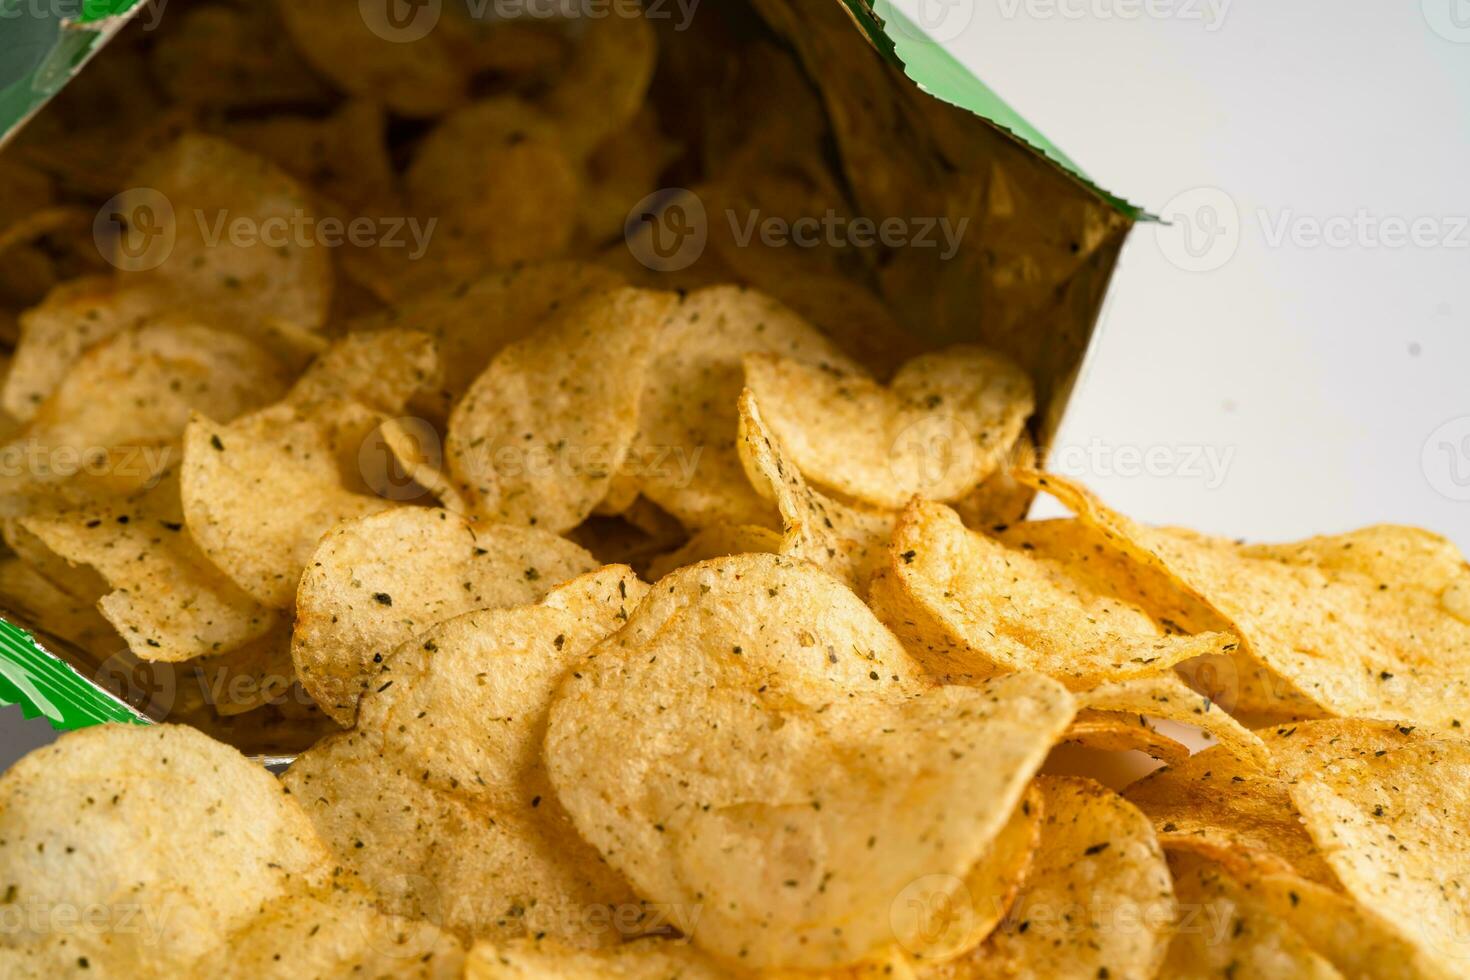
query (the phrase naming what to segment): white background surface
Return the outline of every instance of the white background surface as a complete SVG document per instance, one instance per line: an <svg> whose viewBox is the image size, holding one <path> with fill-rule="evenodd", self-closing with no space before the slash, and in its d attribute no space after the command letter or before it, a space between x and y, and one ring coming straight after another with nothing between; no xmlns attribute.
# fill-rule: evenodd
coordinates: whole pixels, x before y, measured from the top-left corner
<svg viewBox="0 0 1470 980"><path fill-rule="evenodd" d="M1288 539L1382 521L1418 524L1448 535L1470 552L1470 158L1470 0L895 0L1101 185L1175 221L1175 228L1137 227L1120 263L1089 374L1077 391L1053 457L1055 468L1088 480L1111 503L1140 518L1262 540ZM1421 244L1382 244L1417 221ZM1208 206L1225 232L1204 250ZM1312 228L1346 232L1335 241L1313 241ZM1199 260L1183 251L1185 229L1193 229Z"/></svg>

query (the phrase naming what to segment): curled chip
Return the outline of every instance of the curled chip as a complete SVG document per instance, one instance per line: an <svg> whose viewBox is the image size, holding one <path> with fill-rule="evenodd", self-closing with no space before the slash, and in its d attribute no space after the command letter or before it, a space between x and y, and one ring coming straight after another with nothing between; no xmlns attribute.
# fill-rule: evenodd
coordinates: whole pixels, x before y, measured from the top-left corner
<svg viewBox="0 0 1470 980"><path fill-rule="evenodd" d="M1192 851L1206 857L1238 875L1254 865L1293 873L1336 888L1335 877L1301 824L1283 780L1248 759L1234 756L1224 744L1209 748L1176 765L1159 770L1125 789L1124 796L1149 816L1164 843L1172 849Z"/></svg>
<svg viewBox="0 0 1470 980"><path fill-rule="evenodd" d="M1470 950L1470 885L1463 879L1463 869L1470 867L1470 843L1465 829L1470 823L1470 804L1463 789L1470 777L1470 743L1458 736L1442 737L1404 725L1346 720L1308 723L1276 729L1266 736L1267 744L1293 778L1287 789L1310 835L1347 894L1391 923L1403 938L1451 974L1461 972Z"/></svg>
<svg viewBox="0 0 1470 980"><path fill-rule="evenodd" d="M686 543L678 549L660 556L649 565L647 572L648 579L655 582L677 569L710 559L748 553L781 553L782 535L766 527L747 525L736 526L724 525L710 525L693 534Z"/></svg>
<svg viewBox="0 0 1470 980"><path fill-rule="evenodd" d="M551 713L544 754L552 782L578 828L648 901L682 907L705 901L693 940L709 952L754 967L822 968L857 963L897 941L889 912L907 885L934 874L957 893L1020 803L1027 783L1072 715L1072 700L1060 686L1035 674L1001 678L981 688L932 688L895 640L849 590L807 563L770 555L742 555L687 567L663 579L620 631L595 648L565 678Z"/></svg>
<svg viewBox="0 0 1470 980"><path fill-rule="evenodd" d="M861 374L841 374L785 357L755 354L745 360L746 384L761 402L766 419L806 478L828 492L871 506L898 509L916 495L943 502L963 498L1002 466L1035 405L1031 382L1021 370L1001 355L971 345L920 355L902 366L886 387Z"/></svg>
<svg viewBox="0 0 1470 980"><path fill-rule="evenodd" d="M1146 817L1125 800L1090 780L1060 777L1038 779L1044 814L1040 842L1021 894L1002 923L980 948L925 975L962 980L996 977L1154 977L1167 951L1177 909L1167 863Z"/></svg>
<svg viewBox="0 0 1470 980"><path fill-rule="evenodd" d="M475 515L494 520L532 526L558 533L570 530L586 518L607 495L637 433L639 405L655 346L677 301L676 294L624 288L585 299L533 335L502 350L466 394L451 417L445 451L450 470Z"/></svg>
<svg viewBox="0 0 1470 980"><path fill-rule="evenodd" d="M120 976L258 976L239 962L258 951L273 973L296 975L297 969L360 969L433 977L455 977L465 954L456 942L427 924L395 925L366 906L363 892L334 874L334 862L307 818L266 771L237 752L188 727L107 725L74 733L18 762L0 781L0 876L10 900L31 908L107 910L82 929L60 928L49 914L30 920L5 938L7 965L16 975L59 976L96 965Z"/></svg>
<svg viewBox="0 0 1470 980"><path fill-rule="evenodd" d="M1136 717L1147 716L1191 725L1199 729L1204 737L1215 739L1228 751L1262 771L1271 771L1273 764L1269 752L1260 738L1243 726L1209 699L1194 692L1175 676L1164 674L1102 684L1078 693L1078 702L1081 706L1102 711L1129 713Z"/></svg>
<svg viewBox="0 0 1470 980"><path fill-rule="evenodd" d="M738 454L752 484L761 496L775 500L783 526L779 553L811 561L844 582L860 595L865 594L874 572L881 566L893 529L894 517L892 513L845 505L828 498L809 487L781 444L766 426L753 393L748 390L742 394L739 403Z"/></svg>
<svg viewBox="0 0 1470 980"><path fill-rule="evenodd" d="M1231 668L1220 691L1209 692L1235 710L1266 716L1400 718L1447 726L1470 715L1470 612L1454 600L1470 587L1470 568L1451 543L1419 529L1389 526L1283 545L1241 546L1231 541L1142 526L1106 508L1083 488L1054 476L1032 473L1026 479L1071 506L1083 521L1111 535L1135 560L1165 572L1231 624L1245 642L1230 655Z"/></svg>
<svg viewBox="0 0 1470 980"><path fill-rule="evenodd" d="M78 647L100 661L120 650L123 644L109 622L94 608L95 603L81 601L52 582L27 561L14 556L0 559L0 603L7 611L18 613L28 626L46 631Z"/></svg>
<svg viewBox="0 0 1470 980"><path fill-rule="evenodd" d="M177 461L173 442L182 434L192 411L214 411L227 420L269 401L281 392L285 381L282 368L265 352L245 338L205 327L157 324L121 332L88 351L76 363L7 449L24 454L29 463L23 472L0 479L0 485L9 495L8 510L23 510L29 498L76 497L84 483L95 493L132 491L148 485L162 469Z"/></svg>
<svg viewBox="0 0 1470 980"><path fill-rule="evenodd" d="M353 330L381 330L405 323L432 336L438 350L443 370L442 390L422 396L436 418L447 418L455 403L504 347L530 336L557 311L624 284L621 277L600 267L576 262L533 263L460 284L446 285L440 282L436 290L426 293L418 292L396 304L392 310L353 323Z"/></svg>
<svg viewBox="0 0 1470 980"><path fill-rule="evenodd" d="M345 725L353 723L359 698L375 677L382 659L405 642L448 619L473 610L534 604L556 585L597 567L591 555L576 545L543 530L506 525L473 525L459 515L436 509L400 508L337 526L323 540L307 564L296 597L297 624L291 652L304 687L331 717Z"/></svg>
<svg viewBox="0 0 1470 980"><path fill-rule="evenodd" d="M872 584L872 601L880 616L936 674L958 678L985 677L1011 670L1036 670L1056 677L1075 690L1106 682L1155 674L1185 659L1230 650L1238 640L1228 633L1170 634L1144 610L1094 576L1084 560L1046 557L966 529L952 508L916 499L904 512L894 532L886 566Z"/></svg>
<svg viewBox="0 0 1470 980"><path fill-rule="evenodd" d="M141 660L176 662L232 651L264 635L275 623L275 614L254 601L212 565L184 525L177 474L170 470L152 487L134 495L62 511L34 515L20 520L20 526L58 557L73 564L90 566L105 579L109 591L98 600L98 608Z"/></svg>
<svg viewBox="0 0 1470 980"><path fill-rule="evenodd" d="M627 885L577 835L550 786L539 756L552 691L563 671L603 637L623 623L645 589L628 568L607 567L553 589L539 605L469 613L438 625L382 660L372 689L362 701L357 730L322 742L299 758L285 776L287 785L307 809L338 858L376 893L386 909L436 919L462 935L498 940L540 934L581 946L607 945L623 939L620 927L641 933L648 925Z"/></svg>
<svg viewBox="0 0 1470 980"><path fill-rule="evenodd" d="M1095 751L1112 752L1140 751L1169 765L1181 764L1191 756L1188 746L1159 731L1146 716L1081 707L1065 734L1064 740Z"/></svg>
<svg viewBox="0 0 1470 980"><path fill-rule="evenodd" d="M220 139L190 133L145 161L118 202L117 209L132 230L165 237L155 241L173 244L154 266L151 252L142 263L122 254L114 257L114 265L127 270L126 281L154 286L168 295L172 308L267 340L270 320L280 320L305 330L318 330L325 322L334 289L330 250L311 237L315 212L307 191L271 164Z"/></svg>
<svg viewBox="0 0 1470 980"><path fill-rule="evenodd" d="M1243 979L1289 977L1305 980L1341 980L1342 975L1260 897L1218 867L1196 860L1176 875L1174 885L1181 907L1188 910L1172 938L1162 975L1182 980L1226 976Z"/></svg>
<svg viewBox="0 0 1470 980"><path fill-rule="evenodd" d="M743 386L742 359L748 353L769 352L849 372L858 368L810 324L774 300L750 289L721 285L687 294L666 329L648 376L656 381L643 392L636 456L642 493L692 530L711 523L772 524L775 516L769 503L744 477L736 446L738 423L737 405Z"/></svg>
<svg viewBox="0 0 1470 980"><path fill-rule="evenodd" d="M304 409L284 402L225 425L197 415L185 432L181 487L185 519L190 531L210 560L259 603L279 610L292 606L301 574L323 533L340 522L396 507L395 502L372 495L362 480L358 461L359 447L379 423L379 415L355 402L321 402Z"/></svg>
<svg viewBox="0 0 1470 980"><path fill-rule="evenodd" d="M355 332L339 340L314 359L294 384L288 396L292 403L306 405L325 400L351 400L378 412L395 413L424 391L437 387L439 380L439 359L436 346L428 334L416 330L385 329Z"/></svg>

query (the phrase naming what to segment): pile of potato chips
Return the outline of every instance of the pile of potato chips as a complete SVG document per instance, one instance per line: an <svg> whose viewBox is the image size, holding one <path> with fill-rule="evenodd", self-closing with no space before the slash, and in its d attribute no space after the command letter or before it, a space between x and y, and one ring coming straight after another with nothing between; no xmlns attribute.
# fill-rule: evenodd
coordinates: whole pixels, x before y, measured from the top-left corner
<svg viewBox="0 0 1470 980"><path fill-rule="evenodd" d="M413 976L499 978L1457 977L1470 967L1470 565L1441 537L1390 525L1287 545L1251 545L1137 524L1036 465L1040 384L1023 361L980 346L919 344L838 249L793 255L713 237L699 262L675 271L638 264L653 229L635 207L671 171L702 155L698 198L806 211L844 193L812 136L820 104L706 132L701 149L667 136L652 90L661 41L647 18L446 20L408 44L346 0L216 1L173 10L158 33L126 35L0 158L0 241L5 340L0 592L6 608L78 650L81 666L169 724L89 728L28 756L0 778L0 968L5 976ZM1034 492L1056 496L1075 517L1026 521ZM279 778L241 751L292 756ZM764 47L771 79L796 70Z"/></svg>

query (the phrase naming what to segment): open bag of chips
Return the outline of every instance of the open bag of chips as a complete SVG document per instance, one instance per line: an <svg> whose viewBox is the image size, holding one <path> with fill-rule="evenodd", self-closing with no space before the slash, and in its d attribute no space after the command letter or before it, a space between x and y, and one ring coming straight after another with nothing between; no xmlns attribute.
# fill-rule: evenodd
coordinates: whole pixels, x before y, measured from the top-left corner
<svg viewBox="0 0 1470 980"><path fill-rule="evenodd" d="M0 777L0 976L624 978L1451 978L1470 974L1470 569L1446 539L1396 525L1266 546L1139 524L1045 467L1045 450L1086 349L1118 250L1138 213L1084 181L1036 141L922 92L897 63L932 44L856 0L521 5L517 16L449 3L396 6L335 0L176 0L155 24L130 27L0 154L0 410L0 609L134 721L85 728L31 754ZM1055 497L1073 517L1027 520L1036 493ZM8 670L1 691L40 692Z"/></svg>

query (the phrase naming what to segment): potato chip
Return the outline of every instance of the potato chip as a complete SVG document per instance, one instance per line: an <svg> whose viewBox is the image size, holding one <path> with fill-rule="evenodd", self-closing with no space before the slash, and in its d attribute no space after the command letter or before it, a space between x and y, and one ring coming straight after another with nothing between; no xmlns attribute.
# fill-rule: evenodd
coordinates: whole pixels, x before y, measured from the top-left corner
<svg viewBox="0 0 1470 980"><path fill-rule="evenodd" d="M1125 800L1090 780L1061 777L1039 778L1044 816L1039 846L1020 896L999 928L972 954L924 973L935 978L1030 977L1154 977L1168 948L1177 908L1167 864L1147 818Z"/></svg>
<svg viewBox="0 0 1470 980"><path fill-rule="evenodd" d="M189 7L161 34L150 52L149 67L165 92L177 103L208 108L229 108L279 104L325 103L331 92L306 66L286 36L271 3L253 3L237 6L219 4Z"/></svg>
<svg viewBox="0 0 1470 980"><path fill-rule="evenodd" d="M677 301L674 294L625 288L584 299L533 335L502 350L461 401L450 420L445 452L450 470L473 512L488 519L533 526L558 533L569 530L586 518L607 494L637 432L640 400L656 344Z"/></svg>
<svg viewBox="0 0 1470 980"><path fill-rule="evenodd" d="M577 155L582 157L610 135L620 130L637 116L651 83L657 59L657 43L653 28L646 16L613 15L584 18L577 22L585 31L571 58L546 95L543 103L562 127L563 138Z"/></svg>
<svg viewBox="0 0 1470 980"><path fill-rule="evenodd" d="M138 256L120 252L112 258L115 266L127 270L125 281L166 289L172 305L205 318L209 323L259 335L267 321L277 318L309 331L322 327L331 302L333 279L330 251L314 232L315 210L305 189L267 161L214 137L188 134L146 160L133 177L131 187L117 198L117 213L129 229L118 238L117 249L130 248L146 240L146 250Z"/></svg>
<svg viewBox="0 0 1470 980"><path fill-rule="evenodd" d="M1155 674L1183 660L1232 648L1237 638L1224 632L1173 636L1136 605L1114 593L1086 571L1076 572L1072 563L1034 554L966 529L955 512L941 504L916 500L905 510L894 533L886 567L872 585L872 600L882 619L904 639L910 650L937 674L959 678L988 676L1011 670L1038 670L1059 679L1079 691L1105 682Z"/></svg>
<svg viewBox="0 0 1470 980"><path fill-rule="evenodd" d="M1116 712L1127 712L1139 717L1145 716L1183 723L1198 728L1203 737L1215 740L1233 754L1263 771L1271 771L1273 764L1270 754L1261 739L1243 726L1209 699L1194 692L1171 673L1102 684L1078 693L1078 704L1088 708Z"/></svg>
<svg viewBox="0 0 1470 980"><path fill-rule="evenodd" d="M404 178L411 209L423 219L436 219L430 257L446 252L471 252L487 271L523 262L554 258L566 251L576 228L582 177L577 161L569 155L554 124L529 105L508 97L477 102L448 115L422 142Z"/></svg>
<svg viewBox="0 0 1470 980"><path fill-rule="evenodd" d="M555 261L530 265L437 289L405 299L392 310L350 325L356 331L405 326L428 333L435 341L443 367L443 391L424 398L424 403L437 418L447 418L453 406L503 347L531 336L552 315L596 294L624 285L621 276L600 267L572 261Z"/></svg>
<svg viewBox="0 0 1470 980"><path fill-rule="evenodd" d="M1167 847L1195 851L1239 875L1253 865L1294 872L1313 881L1336 887L1336 878L1307 834L1291 802L1286 783L1248 760L1234 756L1223 744L1211 747L1180 763L1158 771L1127 788L1123 795L1147 814Z"/></svg>
<svg viewBox="0 0 1470 980"><path fill-rule="evenodd" d="M672 980L735 980L740 974L730 972L702 953L685 939L675 940L650 938L607 949L581 950L553 943L522 940L499 944L476 943L465 965L466 980L600 980Z"/></svg>
<svg viewBox="0 0 1470 980"><path fill-rule="evenodd" d="M430 497L438 501L443 508L457 514L468 514L469 507L444 470L442 439L432 425L425 420L416 418L384 419L360 454L365 482L376 494L392 499L421 502Z"/></svg>
<svg viewBox="0 0 1470 980"><path fill-rule="evenodd" d="M745 360L746 383L763 405L765 416L806 478L819 487L843 498L876 507L900 509L915 495L943 501L965 497L1002 465L1035 405L1029 378L1007 359L981 347L960 346L917 357L902 366L886 387L860 374L842 374L780 356L752 355Z"/></svg>
<svg viewBox="0 0 1470 980"><path fill-rule="evenodd" d="M697 532L680 548L659 557L648 566L649 581L657 581L677 569L710 559L746 553L781 553L782 536L769 528L751 525L711 525Z"/></svg>
<svg viewBox="0 0 1470 980"><path fill-rule="evenodd" d="M1174 884L1182 914L1169 947L1162 975L1187 980L1226 976L1240 980L1272 980L1281 976L1309 980L1338 980L1342 975L1264 902L1221 869L1199 862L1175 877Z"/></svg>
<svg viewBox="0 0 1470 980"><path fill-rule="evenodd" d="M380 100L397 113L412 117L433 117L461 102L466 95L470 73L454 58L447 33L433 29L439 7L417 9L401 24L388 9L341 3L337 0L279 0L276 6L286 30L301 56L320 74L349 95Z"/></svg>
<svg viewBox="0 0 1470 980"><path fill-rule="evenodd" d="M1027 478L1077 511L1079 517L1104 531L1138 560L1159 568L1216 609L1242 635L1244 646L1231 654L1232 670L1215 698L1241 711L1273 715L1409 718L1424 724L1449 725L1470 715L1470 622L1443 600L1470 582L1470 567L1454 561L1453 546L1418 529L1387 527L1286 545L1242 547L1220 539L1144 527L1109 510L1080 487L1053 476L1031 475ZM1361 551L1366 557L1340 557Z"/></svg>
<svg viewBox="0 0 1470 980"><path fill-rule="evenodd" d="M1181 764L1190 757L1190 749L1182 743L1158 731L1152 721L1143 715L1112 711L1103 711L1085 707L1080 709L1065 734L1064 740L1095 751L1110 752L1140 751L1169 765Z"/></svg>
<svg viewBox="0 0 1470 980"><path fill-rule="evenodd" d="M648 374L657 382L648 386L643 395L635 456L643 494L692 530L712 523L773 524L772 506L745 480L736 447L738 423L737 404L743 385L742 359L747 353L765 352L781 354L809 363L852 372L857 367L807 322L768 297L749 289L728 286L702 289L686 296L664 334L661 347Z"/></svg>
<svg viewBox="0 0 1470 980"><path fill-rule="evenodd" d="M536 603L558 584L597 567L593 557L577 546L546 531L509 525L473 525L458 515L435 509L399 508L337 526L321 542L306 567L296 598L297 624L291 652L305 687L329 715L344 725L353 723L360 694L377 674L383 658L405 642L448 619L478 609L505 608Z"/></svg>
<svg viewBox="0 0 1470 980"><path fill-rule="evenodd" d="M8 616L18 615L26 627L40 629L80 648L100 661L124 647L122 640L91 603L82 602L54 584L24 560L13 556L0 559L0 606Z"/></svg>
<svg viewBox="0 0 1470 980"><path fill-rule="evenodd" d="M229 717L293 699L300 701L305 695L296 685L296 673L290 654L292 627L288 619L279 619L274 627L264 635L230 652L193 661L191 666L207 702L222 716Z"/></svg>
<svg viewBox="0 0 1470 980"><path fill-rule="evenodd" d="M185 431L181 480L184 513L190 532L209 559L255 600L271 608L289 609L294 601L299 578L323 534L339 522L387 510L398 504L367 493L358 468L358 448L379 423L378 415L355 402L323 402L306 409L283 402L224 426L197 415Z"/></svg>
<svg viewBox="0 0 1470 980"><path fill-rule="evenodd" d="M1023 433L1008 454L1010 465L1001 467L967 495L950 503L968 528L994 534L1001 534L1007 527L1023 522L1029 512L1035 496L1035 490L1016 479L1012 471L1012 467L1031 468L1037 465L1037 454L1035 445L1029 434Z"/></svg>
<svg viewBox="0 0 1470 980"><path fill-rule="evenodd" d="M106 581L110 591L97 602L102 615L117 629L135 655L144 660L175 662L231 651L265 634L276 620L272 612L256 603L213 567L183 524L177 473L170 471L152 487L137 494L84 507L22 518L19 524L63 560L93 567Z"/></svg>
<svg viewBox="0 0 1470 980"><path fill-rule="evenodd" d="M641 932L644 917L628 887L578 837L547 782L538 754L552 691L564 668L624 620L644 589L627 568L611 567L580 577L550 592L540 605L470 613L442 623L383 660L373 690L363 700L357 731L328 740L297 760L285 778L337 853L397 913L426 915L463 934L501 939L540 933L585 947L618 942L622 934L609 917L614 910L633 910L631 925Z"/></svg>
<svg viewBox="0 0 1470 980"><path fill-rule="evenodd" d="M89 276L63 283L49 293L42 304L25 312L20 319L21 338L15 353L14 369L7 375L3 393L3 408L19 420L29 420L88 348L112 336L145 323L167 306L160 291L144 285L131 285L107 276Z"/></svg>
<svg viewBox="0 0 1470 980"><path fill-rule="evenodd" d="M860 594L865 594L872 576L882 564L894 524L894 514L844 505L824 496L809 487L777 438L767 428L753 393L746 390L739 401L738 454L752 484L759 493L776 501L783 528L780 553L811 561L837 577Z"/></svg>
<svg viewBox="0 0 1470 980"><path fill-rule="evenodd" d="M1286 787L1312 839L1348 894L1395 926L1400 934L1451 973L1461 972L1470 952L1466 926L1470 921L1470 884L1463 872L1470 864L1470 850L1465 831L1470 812L1464 788L1470 775L1470 741L1415 731L1414 726L1347 721L1311 723L1275 731L1266 738L1272 751L1296 778Z"/></svg>
<svg viewBox="0 0 1470 980"><path fill-rule="evenodd" d="M396 414L419 393L439 387L439 360L435 344L428 334L416 330L386 329L353 333L341 338L312 362L294 384L288 396L291 402L304 406L321 400L348 399L379 412Z"/></svg>
<svg viewBox="0 0 1470 980"><path fill-rule="evenodd" d="M681 153L680 145L661 133L657 112L647 104L626 127L613 131L594 148L587 161L587 180L581 200L580 230L583 237L594 244L616 239L621 243L630 211L637 203L656 190L659 176Z"/></svg>
<svg viewBox="0 0 1470 980"><path fill-rule="evenodd" d="M23 759L0 780L0 875L10 908L40 911L16 918L23 925L5 943L42 976L92 969L116 976L251 976L226 965L245 956L248 936L277 935L281 964L385 962L393 941L390 924L362 907L361 892L334 880L333 862L306 818L266 771L230 748L186 727L108 725L73 733ZM392 972L416 968L431 976L454 975L464 951L431 928L423 928L412 952ZM304 914L309 903L314 914L289 916L297 922L289 944L276 930L290 928L276 916L288 908ZM87 910L86 929L62 914L66 910ZM352 923L320 935L310 922ZM159 816L166 814L168 833L158 833ZM445 960L436 971L427 965L434 958Z"/></svg>
<svg viewBox="0 0 1470 980"><path fill-rule="evenodd" d="M744 555L692 565L663 579L621 630L588 654L564 681L551 713L544 757L558 794L581 831L646 899L686 908L710 896L692 938L706 950L750 966L828 967L857 961L895 941L888 911L907 885L926 875L946 875L956 890L1018 805L1026 783L1072 715L1071 699L1056 684L1033 674L999 679L985 689L931 688L897 643L853 594L809 564L771 555Z"/></svg>

